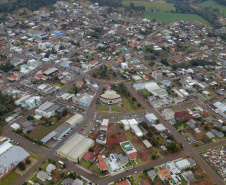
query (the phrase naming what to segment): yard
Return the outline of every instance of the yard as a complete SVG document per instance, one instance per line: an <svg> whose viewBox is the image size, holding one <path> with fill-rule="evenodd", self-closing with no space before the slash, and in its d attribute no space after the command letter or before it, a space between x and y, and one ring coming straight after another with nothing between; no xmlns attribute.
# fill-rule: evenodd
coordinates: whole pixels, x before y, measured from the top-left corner
<svg viewBox="0 0 226 185"><path fill-rule="evenodd" d="M1 178L0 185L12 185L21 177L19 175L14 172L16 171L12 171L12 172L2 179Z"/></svg>
<svg viewBox="0 0 226 185"><path fill-rule="evenodd" d="M126 98L128 97L122 96L122 102L125 110L128 111L136 111L143 110L143 108L142 107L138 107L138 105L136 104L138 104L137 100L135 101L131 101L133 100Z"/></svg>
<svg viewBox="0 0 226 185"><path fill-rule="evenodd" d="M50 119L56 124L52 125L48 126L48 127L44 125L41 124L37 125L35 129L31 131L28 135L29 137L35 140L40 140L59 126L64 122L71 117L71 115L69 112L67 115L63 117L59 120L58 120L54 117Z"/></svg>
<svg viewBox="0 0 226 185"><path fill-rule="evenodd" d="M84 160L83 160L81 164L81 166L87 169L89 169L92 164L92 162Z"/></svg>

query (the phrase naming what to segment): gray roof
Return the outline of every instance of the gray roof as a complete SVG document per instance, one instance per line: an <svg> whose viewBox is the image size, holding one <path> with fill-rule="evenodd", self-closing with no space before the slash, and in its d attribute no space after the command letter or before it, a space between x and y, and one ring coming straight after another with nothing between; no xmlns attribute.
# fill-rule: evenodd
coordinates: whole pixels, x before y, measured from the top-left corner
<svg viewBox="0 0 226 185"><path fill-rule="evenodd" d="M121 154L114 154L114 155L117 159L118 162L119 160L122 165L123 165L129 162L129 158L128 157Z"/></svg>
<svg viewBox="0 0 226 185"><path fill-rule="evenodd" d="M194 174L192 173L193 172L189 170L189 171L182 172L182 176L190 183L192 183L196 181L195 177L194 179Z"/></svg>
<svg viewBox="0 0 226 185"><path fill-rule="evenodd" d="M67 178L63 180L62 183L64 185L72 185L72 184L74 180L75 179Z"/></svg>
<svg viewBox="0 0 226 185"><path fill-rule="evenodd" d="M47 142L55 136L57 132L55 131L50 132L48 135L46 135L41 141L42 143L46 143Z"/></svg>
<svg viewBox="0 0 226 185"><path fill-rule="evenodd" d="M31 155L22 148L23 147L17 146L13 146L4 152L0 154L0 178L1 178L6 174L12 170L10 169L12 169L18 165L18 163L22 161L27 158L27 157Z"/></svg>
<svg viewBox="0 0 226 185"><path fill-rule="evenodd" d="M196 162L191 158L187 158L187 159L189 162L191 166L192 167L196 166Z"/></svg>
<svg viewBox="0 0 226 185"><path fill-rule="evenodd" d="M157 173L153 170L151 170L147 172L148 176L152 179L154 179L157 175Z"/></svg>

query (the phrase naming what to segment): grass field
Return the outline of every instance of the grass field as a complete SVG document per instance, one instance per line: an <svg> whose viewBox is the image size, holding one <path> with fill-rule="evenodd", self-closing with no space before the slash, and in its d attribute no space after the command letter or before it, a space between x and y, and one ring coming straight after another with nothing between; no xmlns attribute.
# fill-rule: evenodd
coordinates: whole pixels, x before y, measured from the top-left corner
<svg viewBox="0 0 226 185"><path fill-rule="evenodd" d="M87 169L89 169L89 168L92 164L92 162L83 160L81 166Z"/></svg>
<svg viewBox="0 0 226 185"><path fill-rule="evenodd" d="M148 11L148 12L152 10L150 9L158 10L162 12L174 10L172 11L175 11L175 8L173 4L171 3L167 3L163 1L161 2L153 2L137 1L123 1L123 5L130 5L131 2L133 2L135 6L145 6L146 11Z"/></svg>
<svg viewBox="0 0 226 185"><path fill-rule="evenodd" d="M164 1L151 2L137 1L123 1L123 5L130 5L131 2L133 2L135 6L145 6L146 9L144 14L141 16L144 18L151 19L149 20L155 19L159 22L163 22L167 24L171 23L175 21L181 21L179 20L188 21L198 21L210 26L210 23L201 17L197 15L193 14L174 13L171 13L171 10L175 11L175 7L174 7L173 3L167 3ZM156 12L152 12L151 9L154 9L155 11ZM208 0L211 1L213 0Z"/></svg>
<svg viewBox="0 0 226 185"><path fill-rule="evenodd" d="M13 170L11 173L2 179L1 178L0 185L13 185L19 178L19 177Z"/></svg>
<svg viewBox="0 0 226 185"><path fill-rule="evenodd" d="M203 8L206 7L210 7L211 6L213 8L217 8L223 12L225 17L226 15L226 7L222 5L221 5L216 2L212 0L210 0L197 4L198 6Z"/></svg>
<svg viewBox="0 0 226 185"><path fill-rule="evenodd" d="M197 15L193 14L189 14L175 13L156 12L147 12L147 11L141 16L144 18L151 19L149 20L155 19L159 22L163 22L167 24L171 23L175 21L181 21L179 20L188 21L198 21L203 23L209 26L211 26L210 23L201 17Z"/></svg>

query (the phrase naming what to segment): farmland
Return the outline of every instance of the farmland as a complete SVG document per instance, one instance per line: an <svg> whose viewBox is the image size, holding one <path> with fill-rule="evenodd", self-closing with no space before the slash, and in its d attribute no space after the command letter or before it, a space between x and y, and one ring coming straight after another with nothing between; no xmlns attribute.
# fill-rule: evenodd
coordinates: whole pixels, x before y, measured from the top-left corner
<svg viewBox="0 0 226 185"><path fill-rule="evenodd" d="M145 11L142 17L145 18L152 20L155 19L159 22L163 22L167 24L171 23L175 21L181 21L179 20L190 21L198 21L210 26L210 23L201 17L197 15L193 14L174 13L172 12L175 12L175 8L173 4L174 3L167 3L164 1L151 2L143 1L123 1L123 5L128 6L129 6L131 2L134 3L135 6L145 6Z"/></svg>

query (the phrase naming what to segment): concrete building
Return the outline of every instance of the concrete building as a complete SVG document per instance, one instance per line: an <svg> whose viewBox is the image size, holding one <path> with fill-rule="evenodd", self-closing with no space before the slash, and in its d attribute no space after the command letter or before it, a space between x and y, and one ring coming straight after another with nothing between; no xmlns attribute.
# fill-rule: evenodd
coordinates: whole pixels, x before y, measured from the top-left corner
<svg viewBox="0 0 226 185"><path fill-rule="evenodd" d="M35 96L27 95L23 97L16 101L15 102L16 105L20 105L25 108L32 108L39 104L41 100L42 99L38 96Z"/></svg>
<svg viewBox="0 0 226 185"><path fill-rule="evenodd" d="M13 145L8 142L3 142L5 143L0 142L0 176L0 180L10 173L13 170L17 167L18 163L22 161L25 162L25 160L29 158L30 154L23 149L22 147Z"/></svg>
<svg viewBox="0 0 226 185"><path fill-rule="evenodd" d="M221 102L223 103L219 102L215 102L213 105L216 107L217 107L218 110L222 112L225 112L226 110L226 102Z"/></svg>
<svg viewBox="0 0 226 185"><path fill-rule="evenodd" d="M50 117L55 115L57 113L55 112L59 107L60 106L54 103L50 102L46 101L48 102L46 102L40 106L39 107L39 108L35 110L35 114L42 116L46 118L50 118Z"/></svg>
<svg viewBox="0 0 226 185"><path fill-rule="evenodd" d="M76 162L76 164L89 149L91 147L96 143L91 139L89 138L85 138L83 135L79 134L76 134L73 136L57 150L57 154L73 162Z"/></svg>
<svg viewBox="0 0 226 185"><path fill-rule="evenodd" d="M162 116L163 116L165 120L169 120L174 118L174 113L171 109L167 108L162 111Z"/></svg>
<svg viewBox="0 0 226 185"><path fill-rule="evenodd" d="M100 100L105 103L109 104L109 105L121 102L121 96L116 93L115 91L111 90L106 90L105 93L100 96Z"/></svg>
<svg viewBox="0 0 226 185"><path fill-rule="evenodd" d="M191 166L188 160L187 159L184 159L180 160L176 162L175 161L175 165L179 170L183 170L183 169L191 167Z"/></svg>
<svg viewBox="0 0 226 185"><path fill-rule="evenodd" d="M103 120L100 127L100 131L105 131L106 133L108 129L109 119L103 119Z"/></svg>

